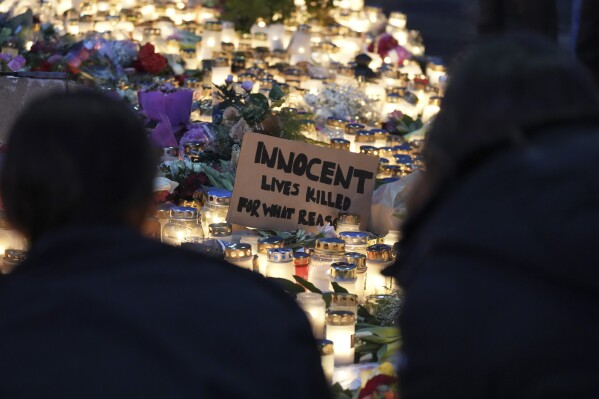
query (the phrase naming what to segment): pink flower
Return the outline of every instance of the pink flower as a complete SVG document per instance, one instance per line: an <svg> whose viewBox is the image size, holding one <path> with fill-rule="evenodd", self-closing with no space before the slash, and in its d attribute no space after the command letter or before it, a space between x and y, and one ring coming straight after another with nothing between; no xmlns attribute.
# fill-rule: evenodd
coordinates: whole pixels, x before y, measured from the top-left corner
<svg viewBox="0 0 599 399"><path fill-rule="evenodd" d="M25 66L26 62L25 58L23 56L19 55L15 57L7 64L8 68L15 72L21 69Z"/></svg>

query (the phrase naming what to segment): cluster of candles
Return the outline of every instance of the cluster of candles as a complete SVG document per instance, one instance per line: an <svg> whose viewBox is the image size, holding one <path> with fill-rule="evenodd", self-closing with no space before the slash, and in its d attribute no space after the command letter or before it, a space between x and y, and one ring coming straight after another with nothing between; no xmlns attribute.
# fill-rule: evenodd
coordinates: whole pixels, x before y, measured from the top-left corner
<svg viewBox="0 0 599 399"><path fill-rule="evenodd" d="M22 262L26 257L27 240L8 224L4 211L0 211L0 255L4 255L0 264L0 274L8 274Z"/></svg>

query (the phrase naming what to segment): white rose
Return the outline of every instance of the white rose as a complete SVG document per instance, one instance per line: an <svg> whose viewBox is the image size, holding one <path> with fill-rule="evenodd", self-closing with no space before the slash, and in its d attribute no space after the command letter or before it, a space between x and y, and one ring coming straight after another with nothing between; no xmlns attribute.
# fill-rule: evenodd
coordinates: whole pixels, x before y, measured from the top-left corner
<svg viewBox="0 0 599 399"><path fill-rule="evenodd" d="M156 192L163 191L167 191L172 194L175 189L179 186L179 183L171 180L165 177L155 177L154 182L154 191Z"/></svg>

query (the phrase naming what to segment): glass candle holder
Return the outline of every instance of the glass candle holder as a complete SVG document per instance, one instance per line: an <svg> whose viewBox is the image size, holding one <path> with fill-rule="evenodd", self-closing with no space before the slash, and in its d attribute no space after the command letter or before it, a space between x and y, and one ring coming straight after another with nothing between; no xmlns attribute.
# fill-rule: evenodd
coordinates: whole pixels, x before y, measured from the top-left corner
<svg viewBox="0 0 599 399"><path fill-rule="evenodd" d="M368 130L359 130L356 135L355 144L354 148L351 152L360 152L360 147L364 145L374 146L375 140L375 138L374 133Z"/></svg>
<svg viewBox="0 0 599 399"><path fill-rule="evenodd" d="M355 123L349 123L346 127L344 134L344 138L349 141L350 141L350 151L353 152L359 152L359 148L357 151L356 148L356 142L357 132L363 130L364 130L365 126L361 124Z"/></svg>
<svg viewBox="0 0 599 399"><path fill-rule="evenodd" d="M326 308L326 304L321 294L309 292L299 293L296 298L298 304L306 314L307 317L311 325L313 334L316 339L320 339L324 338Z"/></svg>
<svg viewBox="0 0 599 399"><path fill-rule="evenodd" d="M226 261L232 264L248 270L253 271L253 261L254 257L251 249L251 245L239 243L240 244L231 244L225 248L225 261Z"/></svg>
<svg viewBox="0 0 599 399"><path fill-rule="evenodd" d="M360 253L366 255L366 250L368 246L369 233L360 231L345 231L339 233L339 238L343 239L345 243L345 248L346 252L355 252Z"/></svg>
<svg viewBox="0 0 599 399"><path fill-rule="evenodd" d="M267 264L268 260L268 250L275 248L282 248L284 244L284 239L278 236L274 236L272 237L263 237L258 240L258 255L259 271L262 275L266 275Z"/></svg>
<svg viewBox="0 0 599 399"><path fill-rule="evenodd" d="M353 252L346 252L345 256L346 262L352 264L356 265L357 271L357 277L355 294L358 296L358 300L362 303L365 297L364 293L366 281L367 268L366 263L366 255L361 253Z"/></svg>
<svg viewBox="0 0 599 399"><path fill-rule="evenodd" d="M386 146L388 135L389 137L389 133L387 130L383 129L371 129L371 132L373 132L375 137L375 142L374 146L378 148L378 147L382 147Z"/></svg>
<svg viewBox="0 0 599 399"><path fill-rule="evenodd" d="M336 262L340 262L344 261L345 244L343 240L336 238L320 238L316 240L314 255L312 255L311 263L309 269L309 276L308 280L323 292L331 290L329 273L331 265Z"/></svg>
<svg viewBox="0 0 599 399"><path fill-rule="evenodd" d="M349 365L354 363L355 347L355 329L356 317L354 313L345 311L328 311L326 315L326 339L334 342L334 350L335 366Z"/></svg>
<svg viewBox="0 0 599 399"><path fill-rule="evenodd" d="M359 153L375 157L376 157L380 156L378 154L379 152L377 147L376 146L366 145L361 145L359 149Z"/></svg>
<svg viewBox="0 0 599 399"><path fill-rule="evenodd" d="M4 256L2 264L1 269L2 274L7 274L11 272L21 263L25 260L27 256L27 252L23 250L12 249L8 249L4 251Z"/></svg>
<svg viewBox="0 0 599 399"><path fill-rule="evenodd" d="M0 254L2 254L8 249L25 250L27 246L27 240L18 232L11 227L8 223L5 211L0 210Z"/></svg>
<svg viewBox="0 0 599 399"><path fill-rule="evenodd" d="M232 242L233 237L232 236L232 225L226 221L222 223L216 223L210 224L208 228L209 232L208 238L216 239L225 242Z"/></svg>
<svg viewBox="0 0 599 399"><path fill-rule="evenodd" d="M295 266L294 262L293 251L291 248L272 248L274 249L269 249L267 254L268 258L266 276L269 277L286 279L287 280L294 281Z"/></svg>
<svg viewBox="0 0 599 399"><path fill-rule="evenodd" d="M327 143L331 143L331 139L340 138L344 138L344 134L347 123L345 120L338 118L332 117L328 117L325 128L320 132L319 140Z"/></svg>
<svg viewBox="0 0 599 399"><path fill-rule="evenodd" d="M358 309L358 295L351 293L331 293L331 300L329 310L334 311L344 311L351 312L357 315Z"/></svg>
<svg viewBox="0 0 599 399"><path fill-rule="evenodd" d="M208 191L205 204L201 209L201 220L205 235L209 235L208 227L210 224L217 223L224 223L226 220L231 198L231 192L220 188L213 188Z"/></svg>
<svg viewBox="0 0 599 399"><path fill-rule="evenodd" d="M342 138L334 138L330 140L330 148L333 149L338 149L348 151L350 150L350 145L351 145L350 141Z"/></svg>
<svg viewBox="0 0 599 399"><path fill-rule="evenodd" d="M334 343L331 341L322 339L318 341L319 349L321 357L321 365L326 379L329 385L332 385L333 381L334 367L335 364L334 359Z"/></svg>
<svg viewBox="0 0 599 399"><path fill-rule="evenodd" d="M162 242L179 247L185 239L189 237L202 237L204 236L201 225L198 222L198 213L196 209L191 207L173 207L170 211L170 216L168 221L164 226L162 232Z"/></svg>
<svg viewBox="0 0 599 399"><path fill-rule="evenodd" d="M295 275L300 277L306 280L308 279L308 273L310 262L311 257L310 253L306 252L295 252L294 255Z"/></svg>
<svg viewBox="0 0 599 399"><path fill-rule="evenodd" d="M392 265L394 261L392 254L392 249L390 246L383 244L378 244L368 247L367 252L367 259L366 263L367 269L365 295L383 294L387 294L394 289L394 285L393 278L382 275L383 270Z"/></svg>
<svg viewBox="0 0 599 399"><path fill-rule="evenodd" d="M336 225L335 229L338 236L342 232L356 231L360 231L360 216L356 214L348 213L339 213L337 218Z"/></svg>
<svg viewBox="0 0 599 399"><path fill-rule="evenodd" d="M148 216L144 222L142 226L142 234L146 237L157 240L157 241L161 241L161 233L162 227L158 219L154 216Z"/></svg>
<svg viewBox="0 0 599 399"><path fill-rule="evenodd" d="M350 293L355 294L356 290L357 276L357 268L355 264L351 264L346 262L336 262L331 264L330 273L332 281L336 283L340 286L345 289Z"/></svg>
<svg viewBox="0 0 599 399"><path fill-rule="evenodd" d="M401 231L399 230L390 230L384 238L384 244L392 247L395 243L399 242L401 238Z"/></svg>

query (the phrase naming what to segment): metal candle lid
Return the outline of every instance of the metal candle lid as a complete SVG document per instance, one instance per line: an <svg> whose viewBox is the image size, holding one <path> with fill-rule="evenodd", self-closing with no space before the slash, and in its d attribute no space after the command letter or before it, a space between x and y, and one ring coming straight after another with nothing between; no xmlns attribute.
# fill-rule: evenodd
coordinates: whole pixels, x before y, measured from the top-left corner
<svg viewBox="0 0 599 399"><path fill-rule="evenodd" d="M11 249L6 249L4 255L4 262L10 263L12 265L16 265L26 260L27 254L27 252L23 250Z"/></svg>
<svg viewBox="0 0 599 399"><path fill-rule="evenodd" d="M386 140L389 135L389 133L387 130L383 129L372 129L371 132L373 132L375 136L375 140Z"/></svg>
<svg viewBox="0 0 599 399"><path fill-rule="evenodd" d="M231 193L230 191L218 188L213 188L208 191L207 196L208 200L208 204L219 206L229 206L231 198Z"/></svg>
<svg viewBox="0 0 599 399"><path fill-rule="evenodd" d="M351 280L357 278L357 267L355 264L351 264L346 262L336 262L331 264L330 272L332 277L335 279L344 280Z"/></svg>
<svg viewBox="0 0 599 399"><path fill-rule="evenodd" d="M267 255L269 261L277 263L285 263L293 261L293 250L290 248L273 248L268 250Z"/></svg>
<svg viewBox="0 0 599 399"><path fill-rule="evenodd" d="M413 150L413 146L409 143L408 142L404 142L402 143L397 145L393 147L393 150L394 154L408 154Z"/></svg>
<svg viewBox="0 0 599 399"><path fill-rule="evenodd" d="M188 157L192 155L196 155L204 149L205 143L201 141L190 141L183 144L184 150L184 155Z"/></svg>
<svg viewBox="0 0 599 399"><path fill-rule="evenodd" d="M258 240L258 252L263 254L267 254L269 249L278 248L282 248L284 244L284 238L277 236L271 237L263 237Z"/></svg>
<svg viewBox="0 0 599 399"><path fill-rule="evenodd" d="M382 168L385 173L390 174L391 177L397 177L401 176L401 169L399 166L395 165L383 165Z"/></svg>
<svg viewBox="0 0 599 399"><path fill-rule="evenodd" d="M345 133L349 135L353 135L353 136L357 135L357 132L364 129L365 127L364 125L356 123L351 123L346 126Z"/></svg>
<svg viewBox="0 0 599 399"><path fill-rule="evenodd" d="M332 140L331 138L330 148L334 149L349 150L350 148L350 141L340 138L333 138Z"/></svg>
<svg viewBox="0 0 599 399"><path fill-rule="evenodd" d="M197 219L198 217L198 213L197 209L191 207L187 207L179 206L178 207L174 207L170 209L170 217L176 219Z"/></svg>
<svg viewBox="0 0 599 399"><path fill-rule="evenodd" d="M315 248L317 251L330 252L345 252L345 243L342 239L327 237L324 238L318 238L316 241Z"/></svg>
<svg viewBox="0 0 599 399"><path fill-rule="evenodd" d="M207 31L217 32L222 31L222 22L218 21L206 21L204 25L204 30Z"/></svg>
<svg viewBox="0 0 599 399"><path fill-rule="evenodd" d="M358 302L358 295L349 293L331 293L331 305L348 307L351 306L357 306Z"/></svg>
<svg viewBox="0 0 599 399"><path fill-rule="evenodd" d="M305 252L295 252L293 256L294 260L294 264L297 266L307 266L310 264L310 260L311 258L309 253Z"/></svg>
<svg viewBox="0 0 599 399"><path fill-rule="evenodd" d="M365 154L371 156L377 156L379 155L379 151L377 147L368 145L364 145L360 146L360 153Z"/></svg>
<svg viewBox="0 0 599 399"><path fill-rule="evenodd" d="M369 232L368 242L368 246L370 246L378 244L383 244L384 242L384 237L380 237L374 234L370 233Z"/></svg>
<svg viewBox="0 0 599 399"><path fill-rule="evenodd" d="M395 155L394 156L395 162L398 164L412 164L413 160L411 156L409 155L401 154L397 154Z"/></svg>
<svg viewBox="0 0 599 399"><path fill-rule="evenodd" d="M343 129L345 129L347 123L344 119L333 117L328 117L327 120L326 125L332 127Z"/></svg>
<svg viewBox="0 0 599 399"><path fill-rule="evenodd" d="M345 241L345 245L367 245L369 236L369 232L351 232L340 232L338 237Z"/></svg>
<svg viewBox="0 0 599 399"><path fill-rule="evenodd" d="M393 148L394 147L390 147L386 146L387 147L380 147L379 150L379 156L386 158L390 158L394 155Z"/></svg>
<svg viewBox="0 0 599 399"><path fill-rule="evenodd" d="M333 341L321 339L317 341L319 350L321 356L333 355L334 353L334 345Z"/></svg>
<svg viewBox="0 0 599 399"><path fill-rule="evenodd" d="M354 325L356 322L356 317L353 312L345 311L331 311L329 310L326 315L326 321L327 325L338 326L345 326Z"/></svg>
<svg viewBox="0 0 599 399"><path fill-rule="evenodd" d="M178 157L179 149L178 147L170 146L168 147L163 147L162 150L162 156L174 157Z"/></svg>
<svg viewBox="0 0 599 399"><path fill-rule="evenodd" d="M217 223L209 224L209 233L214 237L222 237L231 236L232 232L232 226L230 223L224 222L222 223Z"/></svg>
<svg viewBox="0 0 599 399"><path fill-rule="evenodd" d="M337 225L342 224L360 225L360 216L356 214L348 213L339 213L337 219Z"/></svg>
<svg viewBox="0 0 599 399"><path fill-rule="evenodd" d="M389 261L393 260L392 251L391 246L383 244L377 244L371 246L367 248L367 259L375 261Z"/></svg>
<svg viewBox="0 0 599 399"><path fill-rule="evenodd" d="M356 142L367 143L371 143L375 141L375 137L373 132L366 130L359 130L356 135L356 139L355 137Z"/></svg>
<svg viewBox="0 0 599 399"><path fill-rule="evenodd" d="M225 259L235 259L251 257L252 256L251 245L243 243L233 244L225 248Z"/></svg>
<svg viewBox="0 0 599 399"><path fill-rule="evenodd" d="M357 266L358 272L358 273L362 272L366 270L366 255L365 255L361 253L353 252L349 252L345 254L346 262L351 264L355 264Z"/></svg>

